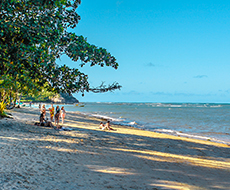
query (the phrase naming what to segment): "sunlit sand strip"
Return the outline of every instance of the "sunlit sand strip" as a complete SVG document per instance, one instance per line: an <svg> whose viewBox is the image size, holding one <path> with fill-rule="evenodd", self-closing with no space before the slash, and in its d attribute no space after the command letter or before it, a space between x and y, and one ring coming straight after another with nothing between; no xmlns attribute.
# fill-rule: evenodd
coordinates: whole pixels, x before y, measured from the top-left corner
<svg viewBox="0 0 230 190"><path fill-rule="evenodd" d="M208 190L205 188L201 188L196 186L185 184L187 183L181 183L173 181L159 180L157 180L156 183L150 184L155 187L157 187L155 186L160 187L164 189L177 190L192 190L190 189L197 190L195 189L199 190L197 189L202 190Z"/></svg>
<svg viewBox="0 0 230 190"><path fill-rule="evenodd" d="M158 133L150 131L147 131L131 127L127 127L129 128L122 126L112 125L113 128L118 129L115 131L106 131L109 132L120 134L125 134L134 135L142 137L158 138L163 139L167 139L178 140L196 143L198 144L211 145L219 147L223 147L230 148L230 146L229 145L220 143L203 140L190 138L186 137L180 137L166 134ZM99 123L97 124L90 124L85 122L74 120L66 120L66 121L65 125L69 126L69 127L86 129L101 131L101 129L99 129Z"/></svg>
<svg viewBox="0 0 230 190"><path fill-rule="evenodd" d="M6 137L0 136L0 139L5 139L20 141L34 141L47 142L62 143L74 144L78 144L80 142L84 142L84 140L82 139L76 139L78 140L72 139L59 139L55 137L49 138L39 138L41 139L33 138L20 138L10 137Z"/></svg>
<svg viewBox="0 0 230 190"><path fill-rule="evenodd" d="M136 175L136 173L130 169L115 167L98 166L92 165L94 166L88 165L87 167L92 170L97 172L106 173L113 174L128 175Z"/></svg>
<svg viewBox="0 0 230 190"><path fill-rule="evenodd" d="M40 146L37 148L43 148L57 151L62 152L70 152L74 153L78 150L63 148L56 147L46 146Z"/></svg>
<svg viewBox="0 0 230 190"><path fill-rule="evenodd" d="M135 155L133 155L137 157L155 161L169 162L180 163L182 162L187 164L205 167L222 169L229 170L230 168L230 159L226 159L226 162L207 159L197 158L181 155L174 154L168 153L159 152L155 151L145 151L126 149L121 149L111 148L111 149L119 151L129 152L134 153L139 153ZM158 156L156 157L151 157L153 156ZM140 155L140 154L144 154L145 155Z"/></svg>
<svg viewBox="0 0 230 190"><path fill-rule="evenodd" d="M166 134L158 133L150 131L146 131L130 127L119 126L117 125L113 125L111 126L118 130L116 131L108 131L111 132L121 134L125 134L136 135L142 137L158 138L167 139L179 140L196 143L199 144L211 145L219 147L225 147L230 148L230 146L229 145L220 143L203 140L190 138L184 137L180 137ZM86 116L84 116L86 118L82 121L83 116L78 114L74 113L69 113L67 114L72 115L74 119L69 120L69 118L65 119L65 123L64 126L76 128L88 129L93 130L100 130L99 127L99 123L100 119ZM22 109L17 110L16 114L17 116L17 112L21 112L24 114L25 110L29 109L32 113L29 113L30 117L28 116L30 118L33 116L39 117L37 110L37 109L24 108ZM85 122L85 119L89 119L93 121L98 121L98 124Z"/></svg>
<svg viewBox="0 0 230 190"><path fill-rule="evenodd" d="M18 141L23 140L21 138L9 137L0 136L0 138L4 139L15 140L20 140Z"/></svg>
<svg viewBox="0 0 230 190"><path fill-rule="evenodd" d="M63 125L75 128L84 128L84 130L86 126L91 129L91 127L94 131L96 129L94 128L98 126L98 130L99 128L99 123L98 125L94 124L90 124L84 121L67 120L65 120L65 124Z"/></svg>
<svg viewBox="0 0 230 190"><path fill-rule="evenodd" d="M151 132L153 131L148 131L132 128L123 128L120 130L114 132L124 134L129 134L146 137L155 138L166 139L179 140L184 141L191 142L199 144L211 145L219 147L225 147L229 148L230 147L226 144L219 143L203 140L193 138L183 137L175 136L161 133Z"/></svg>

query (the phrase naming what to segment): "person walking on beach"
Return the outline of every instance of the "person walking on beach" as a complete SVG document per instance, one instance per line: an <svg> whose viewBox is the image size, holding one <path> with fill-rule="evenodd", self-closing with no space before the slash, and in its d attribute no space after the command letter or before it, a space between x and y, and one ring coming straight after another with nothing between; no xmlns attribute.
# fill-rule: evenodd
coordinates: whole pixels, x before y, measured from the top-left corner
<svg viewBox="0 0 230 190"><path fill-rule="evenodd" d="M57 128L59 128L59 121L60 113L60 109L58 105L56 108L55 121L56 126L57 124Z"/></svg>
<svg viewBox="0 0 230 190"><path fill-rule="evenodd" d="M49 108L50 113L50 117L51 123L53 121L54 113L54 109L53 104L51 104L51 108Z"/></svg>
<svg viewBox="0 0 230 190"><path fill-rule="evenodd" d="M61 112L62 124L64 124L64 120L66 115L66 112L63 105L61 108Z"/></svg>

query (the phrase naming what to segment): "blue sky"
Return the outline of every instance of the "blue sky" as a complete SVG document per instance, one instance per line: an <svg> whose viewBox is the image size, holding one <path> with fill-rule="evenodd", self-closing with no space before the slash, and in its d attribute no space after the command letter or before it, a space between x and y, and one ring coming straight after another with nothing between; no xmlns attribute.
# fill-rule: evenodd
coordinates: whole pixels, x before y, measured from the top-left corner
<svg viewBox="0 0 230 190"><path fill-rule="evenodd" d="M84 98L79 94L73 95L82 102L182 102L204 102L225 103L230 102L230 7L230 1L204 0L144 0L140 1L134 0L83 0L78 9L81 19L74 32L87 38L89 43L106 48L111 54L115 56L119 64L118 70L109 67L103 68L96 66L92 67L86 66L79 70L89 75L89 81L92 86L99 86L103 80L108 84L117 81L123 86L121 90L100 94L86 93ZM60 64L66 64L72 67L79 67L78 64L73 62L65 57L62 57Z"/></svg>

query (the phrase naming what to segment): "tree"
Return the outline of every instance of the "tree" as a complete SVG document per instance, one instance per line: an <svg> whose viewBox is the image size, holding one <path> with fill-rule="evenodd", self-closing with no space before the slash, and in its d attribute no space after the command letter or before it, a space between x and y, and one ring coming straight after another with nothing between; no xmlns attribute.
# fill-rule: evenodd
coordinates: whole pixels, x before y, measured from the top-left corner
<svg viewBox="0 0 230 190"><path fill-rule="evenodd" d="M0 99L2 96L1 91L9 91L17 93L32 93L40 90L44 88L49 91L68 93L81 92L83 96L85 91L102 92L111 91L122 87L116 82L107 87L103 84L96 88L91 88L88 82L88 76L81 72L76 68L72 69L67 66L59 66L54 62L64 54L68 56L74 61L81 61L81 67L88 63L92 66L96 65L113 67L115 69L119 68L115 58L105 49L89 44L83 36L78 36L74 33L68 32L67 28L75 28L81 17L77 14L76 10L81 2L80 0L1 0L0 3Z"/></svg>

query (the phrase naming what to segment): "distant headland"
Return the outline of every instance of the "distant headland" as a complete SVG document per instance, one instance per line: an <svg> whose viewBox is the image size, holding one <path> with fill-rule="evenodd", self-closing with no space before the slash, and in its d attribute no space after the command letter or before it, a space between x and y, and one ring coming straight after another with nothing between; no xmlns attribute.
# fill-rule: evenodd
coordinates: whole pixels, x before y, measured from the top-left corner
<svg viewBox="0 0 230 190"><path fill-rule="evenodd" d="M61 93L55 96L50 99L50 102L57 103L61 103L70 104L79 103L79 101L74 97L73 96L66 93Z"/></svg>

